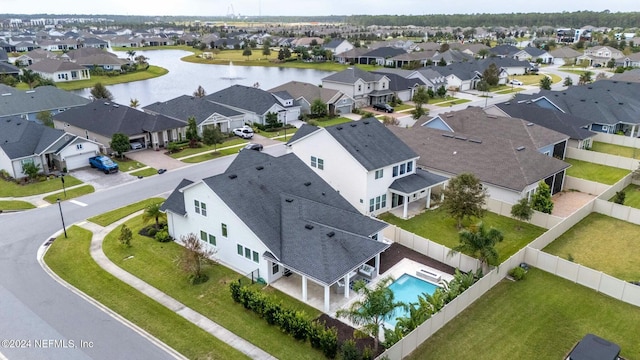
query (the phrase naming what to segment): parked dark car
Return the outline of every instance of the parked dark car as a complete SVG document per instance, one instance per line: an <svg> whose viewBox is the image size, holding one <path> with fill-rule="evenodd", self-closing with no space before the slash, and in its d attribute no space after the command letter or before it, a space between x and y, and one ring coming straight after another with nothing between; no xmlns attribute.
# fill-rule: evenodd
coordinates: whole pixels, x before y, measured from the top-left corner
<svg viewBox="0 0 640 360"><path fill-rule="evenodd" d="M263 145L259 144L251 143L249 143L244 147L239 150L242 151L246 149L260 151L264 150L263 149Z"/></svg>
<svg viewBox="0 0 640 360"><path fill-rule="evenodd" d="M389 105L390 104L384 103L380 103L378 104L374 104L373 107L376 110L385 112L390 113L394 112L394 108Z"/></svg>

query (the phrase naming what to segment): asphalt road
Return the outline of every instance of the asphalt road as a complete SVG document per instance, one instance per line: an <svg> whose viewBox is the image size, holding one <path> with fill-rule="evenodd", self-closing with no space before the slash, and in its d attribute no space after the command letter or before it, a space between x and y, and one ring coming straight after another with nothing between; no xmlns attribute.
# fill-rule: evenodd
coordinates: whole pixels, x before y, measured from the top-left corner
<svg viewBox="0 0 640 360"><path fill-rule="evenodd" d="M174 358L151 341L69 290L50 277L42 268L37 260L37 251L45 241L62 228L59 209L56 205L18 213L0 214L0 360L4 356L10 360L19 359L169 359ZM184 177L195 181L224 171L235 156L230 156L170 171L163 174L116 186L75 199L88 206L82 206L67 201L62 204L64 219L67 226L104 212L150 197L168 194ZM268 154L281 155L285 153L284 145L275 145L264 149ZM13 340L23 340L19 344Z"/></svg>

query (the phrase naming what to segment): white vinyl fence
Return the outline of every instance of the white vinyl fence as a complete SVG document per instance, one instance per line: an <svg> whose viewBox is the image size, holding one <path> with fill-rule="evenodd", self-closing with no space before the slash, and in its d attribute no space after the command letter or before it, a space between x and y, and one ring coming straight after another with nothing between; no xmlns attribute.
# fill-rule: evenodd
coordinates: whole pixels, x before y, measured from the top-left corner
<svg viewBox="0 0 640 360"><path fill-rule="evenodd" d="M534 213L529 223L547 229L551 228L561 222L563 218L540 212L534 210ZM507 217L511 217L511 209L513 205L497 200L490 198L486 198L486 209L494 213Z"/></svg>
<svg viewBox="0 0 640 360"><path fill-rule="evenodd" d="M567 150L566 157L573 159L619 168L630 170L634 170L638 168L639 161L635 159L598 152L568 147ZM640 149L638 151L640 155Z"/></svg>
<svg viewBox="0 0 640 360"><path fill-rule="evenodd" d="M598 133L593 137L594 141L603 142L611 144L624 146L631 147L640 148L640 138L634 138L626 136L617 135L613 134Z"/></svg>

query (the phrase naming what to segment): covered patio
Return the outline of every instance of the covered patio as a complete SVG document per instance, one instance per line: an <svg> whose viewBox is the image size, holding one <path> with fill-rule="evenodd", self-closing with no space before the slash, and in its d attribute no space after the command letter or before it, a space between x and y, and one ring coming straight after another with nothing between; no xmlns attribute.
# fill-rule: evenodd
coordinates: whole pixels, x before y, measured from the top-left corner
<svg viewBox="0 0 640 360"><path fill-rule="evenodd" d="M389 188L392 196L392 208L391 212L395 215L404 219L407 219L420 213L424 210L431 208L431 201L433 190L437 190L442 198L448 178L443 176L437 175L422 169L417 169L415 174L398 179L393 182Z"/></svg>

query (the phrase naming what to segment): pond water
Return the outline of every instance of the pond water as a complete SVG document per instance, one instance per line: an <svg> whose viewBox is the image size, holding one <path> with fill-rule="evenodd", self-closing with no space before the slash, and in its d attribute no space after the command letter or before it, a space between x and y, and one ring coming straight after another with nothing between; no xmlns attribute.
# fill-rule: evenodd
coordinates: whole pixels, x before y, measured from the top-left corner
<svg viewBox="0 0 640 360"><path fill-rule="evenodd" d="M201 85L208 95L236 84L248 86L258 84L261 89L267 90L290 81L300 81L317 85L321 84L321 79L334 73L320 70L252 66L196 64L182 61L179 59L192 53L182 50L154 50L150 51L136 51L136 56L141 55L148 57L150 64L159 66L168 69L169 73L161 77L140 81L106 86L114 97L114 102L128 106L132 98L138 99L141 107L160 101L166 101L182 95L191 95ZM71 92L85 97L90 98L90 89L82 89ZM121 58L127 58L126 52L115 52Z"/></svg>

